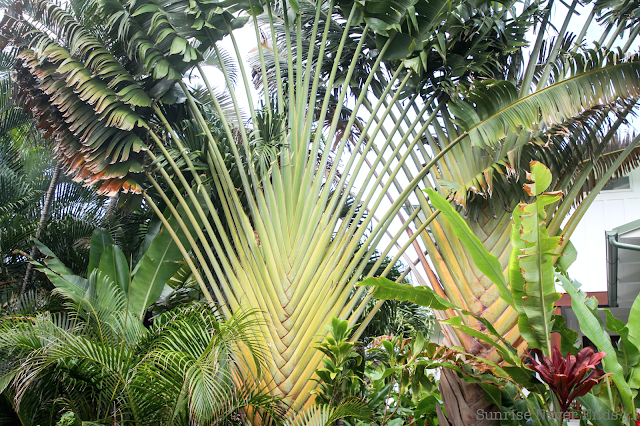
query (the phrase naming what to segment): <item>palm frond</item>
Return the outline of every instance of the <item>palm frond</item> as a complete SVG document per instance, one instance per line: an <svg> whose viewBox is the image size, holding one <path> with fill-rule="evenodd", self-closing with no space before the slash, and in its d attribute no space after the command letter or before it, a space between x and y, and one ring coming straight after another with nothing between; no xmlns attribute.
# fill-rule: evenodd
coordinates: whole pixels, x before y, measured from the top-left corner
<svg viewBox="0 0 640 426"><path fill-rule="evenodd" d="M551 127L587 110L599 106L608 106L616 103L622 97L639 97L640 71L640 62L631 61L626 63L610 64L603 67L582 72L564 79L522 98L518 98L518 93L514 85L508 82L488 81L481 84L468 95L467 100L453 103L451 107L458 122L470 137L473 145L485 147L495 147L510 131L518 133L526 129Z"/></svg>

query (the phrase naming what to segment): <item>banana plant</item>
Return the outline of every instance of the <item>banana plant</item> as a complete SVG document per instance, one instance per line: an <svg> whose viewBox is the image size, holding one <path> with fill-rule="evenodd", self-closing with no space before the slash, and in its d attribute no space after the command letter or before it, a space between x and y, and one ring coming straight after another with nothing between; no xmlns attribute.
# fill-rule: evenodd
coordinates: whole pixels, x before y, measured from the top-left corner
<svg viewBox="0 0 640 426"><path fill-rule="evenodd" d="M589 72L570 63L551 85L519 100L514 97L514 85L486 85L495 101L487 113L478 113L480 101L464 104L468 92L454 92L448 84L431 91L437 79L420 78L433 52L438 52L444 70L489 40L521 43L496 31L511 15L519 16L517 4L475 7L465 2L434 1L342 2L277 2L246 0L222 2L147 0L135 3L116 0L85 0L71 8L46 0L13 3L2 18L3 40L18 50L20 62L15 70L19 101L35 115L39 126L54 138L61 162L75 178L109 195L119 191L140 193L162 222L208 301L217 303L227 317L245 306L258 309L264 321L260 331L273 359L264 383L271 393L287 396L295 410L307 403L315 383L310 380L323 355L311 348L333 317L346 318L358 338L381 304L361 317L372 296L362 287L353 290L361 275L372 276L392 249L398 252L381 274L385 276L407 249L414 247L448 247L423 190L438 185L438 177L452 178L444 165L466 170L454 177L467 182L512 151L531 142L530 133L562 127L589 110L610 111L619 99L631 99L640 93L639 61L598 62ZM259 113L253 92L230 91L231 106L237 120L230 120L205 69L204 58L221 54L218 42L227 37L238 60L242 56L234 29L252 22L259 61L252 75L274 88L261 94L265 114ZM442 289L426 260L421 264L439 294L478 314L495 302L484 318L494 322L506 308L492 288L457 289L454 284ZM466 31L448 31L476 18L490 24L473 46L465 46ZM466 270L436 262L436 269L445 286L450 275L467 279ZM190 76L204 83L212 103L203 106L193 94ZM472 82L484 69L505 67L490 60L488 66L454 74ZM501 333L514 325L515 313L508 310L496 326ZM522 35L537 13L527 15L508 31ZM257 139L274 148L255 163ZM225 87L233 87L232 72L219 60ZM238 77L249 88L250 71L239 60ZM204 142L197 153L185 142L195 134ZM250 129L233 123L246 123L241 105L248 105ZM335 113L335 106L349 104L350 114ZM175 222L170 222L158 205L166 205ZM426 229L430 224L437 243L427 239ZM379 261L370 269L369 258L379 251ZM185 117L194 133L176 123ZM221 127L212 126L211 115L217 115ZM451 113L458 114L461 125L453 123ZM285 36L278 39L276 26L282 27ZM457 97L460 106L456 111L450 100ZM367 57L366 73L357 72ZM458 56L446 56L453 44ZM312 11L313 19L303 18L303 11ZM273 56L273 68L266 68L269 55ZM508 233L495 240L508 241Z"/></svg>

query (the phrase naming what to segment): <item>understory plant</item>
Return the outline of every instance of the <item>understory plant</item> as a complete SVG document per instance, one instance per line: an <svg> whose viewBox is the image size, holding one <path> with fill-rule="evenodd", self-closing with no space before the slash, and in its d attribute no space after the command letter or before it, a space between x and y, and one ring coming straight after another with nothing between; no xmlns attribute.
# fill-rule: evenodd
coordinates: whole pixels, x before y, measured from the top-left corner
<svg viewBox="0 0 640 426"><path fill-rule="evenodd" d="M341 423L362 426L367 425L390 426L413 425L438 425L438 411L442 402L437 377L439 369L450 369L458 372L472 383L481 383L495 389L496 380L488 372L492 367L478 358L460 363L461 352L429 341L419 330L409 337L401 335L380 336L372 340L361 350L355 348L356 342L351 341L352 333L347 321L333 318L328 337L317 347L324 354L323 367L316 370L318 386L315 403L321 405L333 405L356 399L366 404L371 411L368 418L345 419ZM441 300L435 294L434 307Z"/></svg>
<svg viewBox="0 0 640 426"><path fill-rule="evenodd" d="M191 304L162 313L149 322L146 312L180 265L171 255L176 249L171 237L161 231L155 237L133 271L122 253L104 230L97 230L92 237L88 278L74 275L43 245L40 249L47 257L38 267L45 272L55 286L52 297L62 298L62 309L5 312L0 319L0 388L23 425L54 424L59 415L65 413L63 423L72 416L83 424L186 425L232 424L284 422L285 408L280 399L264 393L260 380L267 363L267 352L255 335L260 319L251 311L240 311L225 319L218 309L206 303Z"/></svg>

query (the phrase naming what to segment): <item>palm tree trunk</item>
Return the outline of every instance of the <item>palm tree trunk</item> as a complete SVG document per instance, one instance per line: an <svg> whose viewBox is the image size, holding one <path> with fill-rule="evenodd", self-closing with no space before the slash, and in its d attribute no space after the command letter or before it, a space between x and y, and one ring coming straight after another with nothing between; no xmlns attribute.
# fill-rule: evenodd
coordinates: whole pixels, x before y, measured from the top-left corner
<svg viewBox="0 0 640 426"><path fill-rule="evenodd" d="M55 194L55 190L58 184L61 174L61 167L60 162L57 162L46 194L37 229L36 228L35 239L39 240L45 228L50 215L52 205ZM25 292L27 284L30 281L33 269L31 263L28 263L22 286L21 293ZM37 247L34 243L31 248L30 255L33 259L38 253Z"/></svg>
<svg viewBox="0 0 640 426"><path fill-rule="evenodd" d="M438 419L441 426L498 426L501 421L487 419L487 417L498 418L501 411L499 407L486 401L483 395L482 389L476 384L467 383L458 377L455 371L443 368L441 372L439 388L442 396L446 414L444 414L439 406L437 408ZM493 415L488 416L489 412Z"/></svg>
<svg viewBox="0 0 640 426"><path fill-rule="evenodd" d="M109 203L106 208L105 213L102 219L102 226L106 228L108 224L110 218L116 210L118 202L119 194L116 194L109 198Z"/></svg>
<svg viewBox="0 0 640 426"><path fill-rule="evenodd" d="M497 420L489 420L485 418L487 412L499 414L501 411L499 407L486 401L481 388L476 384L471 384L458 377L456 371L442 368L439 387L446 413L444 413L439 405L436 407L439 422L441 426L498 426L501 422ZM443 344L448 347L458 347L463 345L459 336L449 324L440 324L443 335ZM447 313L440 311L434 311L437 319L442 320L447 318Z"/></svg>

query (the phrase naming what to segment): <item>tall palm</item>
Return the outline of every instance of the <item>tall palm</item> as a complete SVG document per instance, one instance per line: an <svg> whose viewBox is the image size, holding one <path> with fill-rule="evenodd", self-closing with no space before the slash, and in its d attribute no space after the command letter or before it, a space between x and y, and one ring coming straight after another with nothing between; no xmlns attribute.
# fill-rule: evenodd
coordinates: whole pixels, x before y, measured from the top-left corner
<svg viewBox="0 0 640 426"><path fill-rule="evenodd" d="M381 274L386 275L407 248L415 246L435 216L421 190L434 184L442 171L434 165L447 163L464 154L472 157L480 173L498 151L510 147L499 130L522 127L543 132L588 110L639 94L638 62L629 61L587 73L569 72L565 80L518 104L494 94L507 113L478 116L481 122L466 130L451 122L449 99L457 94L432 89L438 78L422 80L419 74L431 59L420 52L439 50L445 69L452 68L445 34L457 34L452 46L467 34L437 30L448 23L462 27L475 19L465 2L374 2L311 4L316 19L303 21L301 11L310 4L301 2L259 4L250 0L217 4L194 1L147 1L132 3L107 0L81 2L72 11L42 0L24 5L18 2L5 15L2 28L23 59L17 71L21 101L38 115L39 124L55 136L61 160L76 179L99 185L104 194L118 191L141 192L181 248L183 256L206 298L221 305L221 311L228 317L243 307L258 308L263 315L262 336L272 356L265 386L273 393L287 396L296 409L307 402L314 382L308 381L322 356L311 348L332 317L342 317L359 326L355 336L361 335L377 309L361 317L372 297L365 288L354 289L375 250L380 251L380 264L394 247L398 252ZM274 90L262 97L269 126L262 128L252 93L230 92L237 121L242 123L241 97L247 98L253 131L229 122L200 64L208 51L218 52L217 41L228 36L237 57L241 55L233 30L249 20L253 22L260 65L255 69L264 81L273 81ZM183 78L197 72L211 96L222 130L211 125ZM186 133L175 129L176 117L187 117L206 143L196 160L185 144ZM271 146L279 146L267 167L257 170L252 141L264 140L267 127ZM273 63L273 71L267 69L268 46L278 46L275 25L284 26L286 55ZM329 126L324 126L332 103L341 106L352 92L355 96L345 125L343 114L333 114ZM491 5L486 20L516 14L516 5ZM101 15L105 24L81 25L77 9ZM364 54L374 59L356 86L356 69ZM157 204L164 204L181 220L171 229ZM347 146L356 120L361 120L354 150ZM345 23L336 34L323 14ZM268 43L263 43L258 15L268 25ZM249 87L249 73L240 62L239 71L245 87ZM230 72L221 66L227 88L232 86ZM239 133L240 144L222 144L221 140L233 141ZM496 132L489 144L485 137L491 129ZM366 275L380 273L375 264ZM476 175L466 171L464 182ZM300 50L294 56L293 39ZM229 161L238 167L230 172ZM354 201L343 211L348 198ZM185 210L177 215L176 204ZM466 49L484 49L473 44ZM376 47L366 41L372 36ZM390 238L383 243L388 228Z"/></svg>

